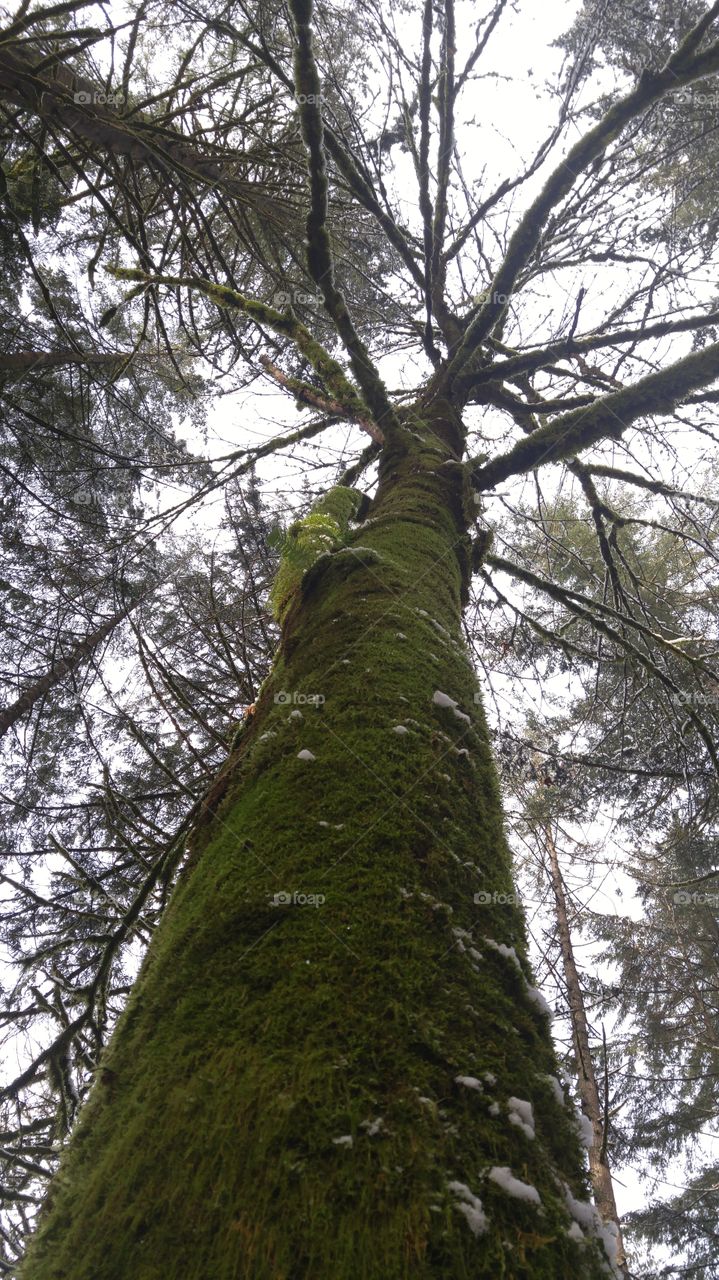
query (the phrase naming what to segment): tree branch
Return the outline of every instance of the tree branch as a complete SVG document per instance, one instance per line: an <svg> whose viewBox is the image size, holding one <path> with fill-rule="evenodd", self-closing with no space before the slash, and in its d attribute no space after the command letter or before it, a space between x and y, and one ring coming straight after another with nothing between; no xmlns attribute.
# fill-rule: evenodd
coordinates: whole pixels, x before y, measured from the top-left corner
<svg viewBox="0 0 719 1280"><path fill-rule="evenodd" d="M512 475L521 474L551 462L557 462L570 457L605 439L617 439L635 419L649 415L671 413L689 392L719 377L719 343L714 343L701 351L692 353L665 369L649 375L623 390L597 400L591 406L568 413L543 426L518 443L508 452L473 470L472 481L479 490L491 489Z"/></svg>
<svg viewBox="0 0 719 1280"><path fill-rule="evenodd" d="M311 21L313 0L291 0L290 6L296 31L295 70L295 85L303 136L307 150L310 185L310 209L307 219L307 258L310 275L321 290L326 308L347 351L352 369L373 417L380 427L399 429L399 424L383 383L371 359L367 348L354 327L345 299L335 283L334 265L327 226L328 200L328 181L325 152L321 86L313 51Z"/></svg>
<svg viewBox="0 0 719 1280"><path fill-rule="evenodd" d="M689 34L676 53L659 72L643 71L637 86L607 111L606 115L575 144L549 177L542 190L524 214L510 239L504 258L489 287L485 301L465 333L463 340L446 369L442 394L463 373L506 310L506 297L512 293L516 282L540 243L550 211L567 196L578 177L621 133L627 124L658 101L666 92L680 88L719 69L719 42L713 45L693 62L689 61L691 53L719 11L716 3Z"/></svg>

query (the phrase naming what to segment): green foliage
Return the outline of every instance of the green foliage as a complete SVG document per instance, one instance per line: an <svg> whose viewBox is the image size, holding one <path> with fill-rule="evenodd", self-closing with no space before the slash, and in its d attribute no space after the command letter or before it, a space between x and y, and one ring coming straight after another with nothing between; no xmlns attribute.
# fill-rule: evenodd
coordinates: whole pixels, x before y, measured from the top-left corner
<svg viewBox="0 0 719 1280"><path fill-rule="evenodd" d="M669 92L656 109L647 113L630 141L622 162L627 170L636 165L640 181L666 199L666 211L640 233L644 244L664 243L676 249L687 249L699 231L705 252L711 251L719 235L719 219L717 215L719 159L719 100L715 77L708 77L678 92ZM621 0L589 0L582 7L569 32L558 42L581 64L584 59L583 74L606 63L621 76L637 81L644 69L660 70L677 46L707 10L701 0L650 0L640 5L627 5ZM604 97L596 110L601 111L608 101Z"/></svg>
<svg viewBox="0 0 719 1280"><path fill-rule="evenodd" d="M293 523L284 534L278 527L272 532L270 545L280 552L280 563L270 597L270 602L277 621L282 621L292 600L299 588L304 574L319 558L346 545L350 535L350 522L357 512L362 495L359 491L338 486L325 493L303 519Z"/></svg>

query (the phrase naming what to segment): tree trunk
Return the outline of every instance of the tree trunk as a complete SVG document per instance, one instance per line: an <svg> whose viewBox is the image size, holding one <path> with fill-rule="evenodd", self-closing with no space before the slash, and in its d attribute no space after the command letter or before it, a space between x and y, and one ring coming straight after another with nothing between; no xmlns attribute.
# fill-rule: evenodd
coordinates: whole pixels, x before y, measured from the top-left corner
<svg viewBox="0 0 719 1280"><path fill-rule="evenodd" d="M92 653L137 606L140 602L140 597L117 612L97 629L89 634L75 647L70 655L54 664L45 674L28 687L16 701L0 711L0 739L20 719L32 711L33 707L55 687L87 657Z"/></svg>
<svg viewBox="0 0 719 1280"><path fill-rule="evenodd" d="M69 349L44 352L10 352L0 353L0 373L24 373L70 366L95 367L106 367L120 366L133 358L138 359L133 352L101 353L86 353Z"/></svg>
<svg viewBox="0 0 719 1280"><path fill-rule="evenodd" d="M155 938L104 1063L112 1088L98 1083L82 1116L21 1275L24 1280L394 1280L402 1278L588 1280L611 1274L595 1212L584 1200L584 1172L574 1119L557 1097L549 1022L529 979L522 914L515 904L497 783L472 667L461 638L460 606L467 559L465 472L451 457L457 428L446 405L383 451L379 489L368 520L308 570L284 611L281 649L250 721L207 804L192 856Z"/></svg>
<svg viewBox="0 0 719 1280"><path fill-rule="evenodd" d="M556 917L569 1005L573 1044L577 1063L579 1089L583 1113L589 1118L592 1128L592 1141L588 1152L591 1179L596 1203L602 1219L615 1224L617 1235L617 1261L621 1274L629 1280L629 1276L607 1152L606 1117L602 1105L590 1048L589 1031L583 995L574 956L562 875L559 865L556 846L548 824L544 829L545 844L549 857L550 872L556 908Z"/></svg>

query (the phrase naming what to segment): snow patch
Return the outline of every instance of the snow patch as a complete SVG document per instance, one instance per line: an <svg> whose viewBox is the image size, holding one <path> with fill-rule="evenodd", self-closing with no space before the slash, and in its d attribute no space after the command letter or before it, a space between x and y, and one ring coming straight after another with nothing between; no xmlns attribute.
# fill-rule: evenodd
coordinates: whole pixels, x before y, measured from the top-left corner
<svg viewBox="0 0 719 1280"><path fill-rule="evenodd" d="M402 735L407 734L409 731L406 726L400 724L393 727L393 732L397 734Z"/></svg>
<svg viewBox="0 0 719 1280"><path fill-rule="evenodd" d="M597 1232L597 1237L602 1241L614 1274L618 1276L619 1272L617 1264L618 1240L618 1229L616 1224L612 1220L607 1222L599 1222Z"/></svg>
<svg viewBox="0 0 719 1280"><path fill-rule="evenodd" d="M490 1168L488 1177L509 1195L515 1198L540 1205L541 1201L539 1194L535 1187L514 1177L509 1168L504 1166Z"/></svg>
<svg viewBox="0 0 719 1280"><path fill-rule="evenodd" d="M456 1083L479 1092L482 1092L482 1084L477 1078L470 1076L457 1075L454 1079Z"/></svg>
<svg viewBox="0 0 719 1280"><path fill-rule="evenodd" d="M515 948L506 944L498 943L493 938L484 937L483 942L492 949L496 951L504 957L511 960L521 972L521 966Z"/></svg>
<svg viewBox="0 0 719 1280"><path fill-rule="evenodd" d="M594 1132L592 1123L589 1117L580 1111L574 1112L574 1119L578 1130L581 1143L587 1150L591 1149L594 1142Z"/></svg>
<svg viewBox="0 0 719 1280"><path fill-rule="evenodd" d="M381 1132L384 1127L384 1121L382 1117L378 1117L372 1120L366 1120L360 1123L360 1127L364 1129L368 1137L372 1137Z"/></svg>
<svg viewBox="0 0 719 1280"><path fill-rule="evenodd" d="M353 1139L351 1135L344 1135L333 1139L332 1141L334 1145L345 1147L353 1147Z"/></svg>
<svg viewBox="0 0 719 1280"><path fill-rule="evenodd" d="M585 1239L583 1231L577 1222L572 1222L571 1226L567 1229L567 1236L577 1242L584 1242Z"/></svg>
<svg viewBox="0 0 719 1280"><path fill-rule="evenodd" d="M452 642L452 638L447 630L435 619L430 617L429 619L431 623L441 635L445 637L447 641Z"/></svg>
<svg viewBox="0 0 719 1280"><path fill-rule="evenodd" d="M496 1086L497 1082L497 1077L491 1072L487 1071L483 1073L483 1080L491 1087Z"/></svg>
<svg viewBox="0 0 719 1280"><path fill-rule="evenodd" d="M532 1105L530 1102L511 1096L508 1100L508 1117L510 1122L520 1128L528 1138L532 1139L536 1136Z"/></svg>
<svg viewBox="0 0 719 1280"><path fill-rule="evenodd" d="M460 710L456 701L448 695L440 690L435 690L433 694L432 701L434 705L451 710L455 717L471 725L471 720L470 716Z"/></svg>
<svg viewBox="0 0 719 1280"><path fill-rule="evenodd" d="M556 1101L561 1105L565 1105L565 1099L563 1087L558 1077L552 1075L548 1075L544 1077L550 1085L554 1094Z"/></svg>
<svg viewBox="0 0 719 1280"><path fill-rule="evenodd" d="M287 718L290 721L301 721L303 718L303 714L298 708L290 712Z"/></svg>
<svg viewBox="0 0 719 1280"><path fill-rule="evenodd" d="M621 1280L621 1275L616 1262L618 1243L618 1236L616 1224L612 1222L603 1222L595 1206L575 1198L566 1184L562 1184L566 1203L574 1222L603 1243L611 1275L617 1280Z"/></svg>
<svg viewBox="0 0 719 1280"><path fill-rule="evenodd" d="M554 1014L550 1006L540 991L536 988L528 986L526 992L528 999L536 1006L538 1010L550 1020L553 1020Z"/></svg>
<svg viewBox="0 0 719 1280"><path fill-rule="evenodd" d="M456 708L457 704L455 700L445 693L439 690L435 690L432 699L433 704L441 707L453 710Z"/></svg>
<svg viewBox="0 0 719 1280"><path fill-rule="evenodd" d="M591 1233L595 1234L598 1222L598 1214L593 1205L576 1199L565 1184L564 1189L565 1200L570 1213L576 1222Z"/></svg>
<svg viewBox="0 0 719 1280"><path fill-rule="evenodd" d="M301 749L297 754L297 758L302 760L309 761L316 761L316 756L312 752L307 749Z"/></svg>
<svg viewBox="0 0 719 1280"><path fill-rule="evenodd" d="M481 1202L466 1185L455 1180L449 1183L449 1189L455 1194L458 1202L456 1206L465 1217L474 1235L479 1235L488 1229L488 1221Z"/></svg>

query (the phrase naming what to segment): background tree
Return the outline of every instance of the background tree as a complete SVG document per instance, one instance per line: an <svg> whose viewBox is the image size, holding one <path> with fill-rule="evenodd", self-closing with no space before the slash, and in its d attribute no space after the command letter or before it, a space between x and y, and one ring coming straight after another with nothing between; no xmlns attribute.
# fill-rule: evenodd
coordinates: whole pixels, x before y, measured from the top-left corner
<svg viewBox="0 0 719 1280"><path fill-rule="evenodd" d="M712 1202L714 1175L710 1137L715 1085L712 1040L713 964L706 952L716 926L714 789L700 733L686 712L691 707L712 739L716 738L714 681L686 660L671 670L680 690L668 692L637 663L562 606L559 590L552 598L528 585L510 609L495 641L515 682L541 681L544 709L520 730L510 713L501 715L497 752L512 808L527 895L541 907L534 923L543 968L572 1031L572 985L561 970L555 884L559 869L571 933L579 946L580 995L589 1015L594 1072L606 1084L608 1121L602 1143L623 1182L625 1169L636 1169L652 1190L648 1209L629 1216L624 1229L637 1242L636 1228L652 1248L645 1264L635 1252L632 1275L715 1274ZM699 636L704 656L715 651L714 554L704 538L708 519L688 519L695 500L688 491L670 496L675 531L670 535L655 499L635 505L632 519L612 523L611 552L617 588L626 599L641 598L647 623ZM544 522L552 537L554 580L585 589L594 580L611 581L589 514L569 499L546 508ZM504 526L514 556L525 562L532 555L520 516L515 534ZM536 641L546 632L572 638L573 658ZM604 883L618 857L622 873L616 896L608 903ZM604 498L607 515L626 504L615 491ZM569 697L557 692L570 665L574 675ZM622 906L635 889L643 916ZM594 828L596 849L587 848L584 831ZM666 1185L685 1184L679 1195L667 1197ZM682 874L676 859L677 840L685 851ZM563 846L559 859L552 855L551 844ZM663 1262L669 1244L676 1261ZM552 884L549 907L540 906ZM704 1012L697 1023L695 1002ZM497 587L484 593L496 600Z"/></svg>

